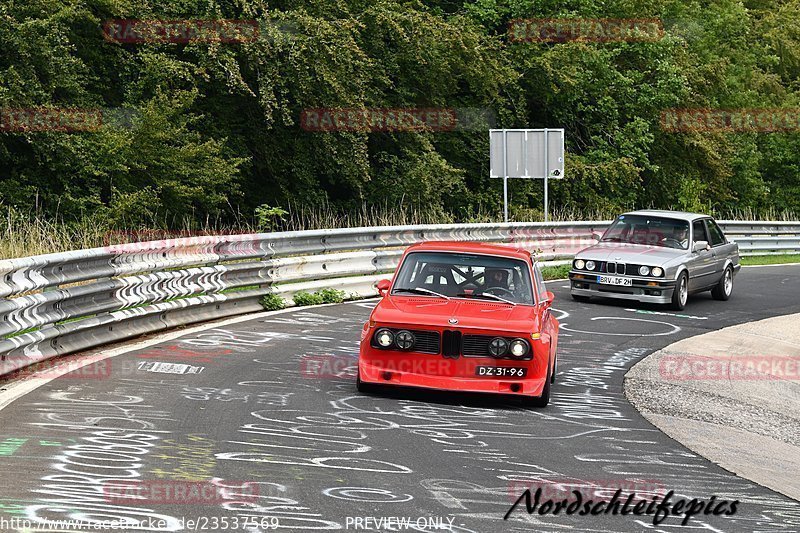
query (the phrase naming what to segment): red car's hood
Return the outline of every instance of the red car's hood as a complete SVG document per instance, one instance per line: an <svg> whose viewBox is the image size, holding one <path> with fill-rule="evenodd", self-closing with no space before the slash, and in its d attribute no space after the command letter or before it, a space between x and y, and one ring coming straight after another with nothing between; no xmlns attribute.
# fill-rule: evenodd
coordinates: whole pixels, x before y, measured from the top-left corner
<svg viewBox="0 0 800 533"><path fill-rule="evenodd" d="M374 310L372 318L379 324L453 328L464 329L475 328L490 330L524 333L538 330L538 319L536 307L524 305L514 306L498 302L452 298L448 300L431 297L417 297L391 296L381 300ZM459 320L457 324L450 323L451 319Z"/></svg>

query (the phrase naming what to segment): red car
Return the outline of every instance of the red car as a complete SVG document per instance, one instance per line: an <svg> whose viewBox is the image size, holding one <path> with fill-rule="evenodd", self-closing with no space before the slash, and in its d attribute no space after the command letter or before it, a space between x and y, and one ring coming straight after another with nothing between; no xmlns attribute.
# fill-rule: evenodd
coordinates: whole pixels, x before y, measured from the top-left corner
<svg viewBox="0 0 800 533"><path fill-rule="evenodd" d="M411 386L433 389L491 393L518 396L527 405L544 406L549 402L550 385L555 379L558 322L550 311L554 296L546 288L539 268L528 251L517 247L471 242L429 242L411 246L404 254L393 280L381 280L377 286L382 298L362 329L357 381L358 391L372 391L379 385Z"/></svg>

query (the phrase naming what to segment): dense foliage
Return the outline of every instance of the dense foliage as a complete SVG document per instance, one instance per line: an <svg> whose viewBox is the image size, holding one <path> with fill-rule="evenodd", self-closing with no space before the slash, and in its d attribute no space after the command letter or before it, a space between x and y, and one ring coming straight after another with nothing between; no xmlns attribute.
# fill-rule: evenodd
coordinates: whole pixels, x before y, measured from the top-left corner
<svg viewBox="0 0 800 533"><path fill-rule="evenodd" d="M274 0L3 0L0 4L0 110L36 107L131 109L130 117L87 132L0 132L0 203L23 209L37 204L46 214L93 214L132 225L163 217L223 218L252 217L258 205L324 204L355 210L365 203L416 205L443 219L473 220L477 213L500 212L501 184L488 178L488 136L485 130L434 132L309 132L299 126L300 114L307 108L484 108L492 111L498 127L565 127L567 132L567 178L551 186L551 205L591 209L617 209L648 206L714 210L778 208L800 210L800 138L797 133L679 133L664 131L659 124L661 110L672 108L800 108L800 0L699 1L691 0ZM109 19L183 19L257 19L261 33L253 43L121 44L103 39L102 26ZM512 18L660 18L665 36L653 42L555 43L510 42L507 29ZM540 217L541 181L512 182L513 213L519 221Z"/></svg>

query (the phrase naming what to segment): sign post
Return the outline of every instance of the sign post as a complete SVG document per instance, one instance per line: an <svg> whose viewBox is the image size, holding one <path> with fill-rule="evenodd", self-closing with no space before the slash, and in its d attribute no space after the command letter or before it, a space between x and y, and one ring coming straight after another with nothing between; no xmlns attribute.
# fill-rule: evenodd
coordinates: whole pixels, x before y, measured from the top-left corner
<svg viewBox="0 0 800 533"><path fill-rule="evenodd" d="M544 139L544 143L545 145L544 149L545 167L547 171L544 176L544 221L548 223L549 215L549 200L548 195L549 191L548 184L549 164L548 152L549 138L548 140L547 130L545 130Z"/></svg>
<svg viewBox="0 0 800 533"><path fill-rule="evenodd" d="M503 166L504 171L503 174L504 205L504 221L508 223L508 160L505 156L505 150L507 146L507 131L503 131L503 151L504 149Z"/></svg>
<svg viewBox="0 0 800 533"><path fill-rule="evenodd" d="M490 138L490 178L502 177L504 194L504 219L508 223L508 178L544 179L544 220L549 221L549 178L561 179L564 175L564 129L505 129L503 130L489 130Z"/></svg>

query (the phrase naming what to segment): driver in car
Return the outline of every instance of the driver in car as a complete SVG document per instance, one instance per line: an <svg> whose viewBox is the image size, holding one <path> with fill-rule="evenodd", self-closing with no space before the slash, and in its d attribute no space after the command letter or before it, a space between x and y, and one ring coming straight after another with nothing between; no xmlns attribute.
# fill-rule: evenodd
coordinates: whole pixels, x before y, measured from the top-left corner
<svg viewBox="0 0 800 533"><path fill-rule="evenodd" d="M686 248L688 245L688 225L684 226L680 226L676 229L674 237L675 240L680 243L681 247Z"/></svg>
<svg viewBox="0 0 800 533"><path fill-rule="evenodd" d="M502 269L493 269L487 268L485 271L485 284L482 290L486 291L495 288L503 289L509 292L508 272Z"/></svg>
<svg viewBox="0 0 800 533"><path fill-rule="evenodd" d="M516 278L512 282L512 270L500 268L486 268L484 272L484 283L478 294L491 294L498 297L517 302L530 303L530 292L527 297L524 295L525 289L522 288Z"/></svg>
<svg viewBox="0 0 800 533"><path fill-rule="evenodd" d="M686 249L688 245L688 226L676 226L672 231L671 236L666 236L661 239L661 242L670 247L674 247L675 242L682 248Z"/></svg>

